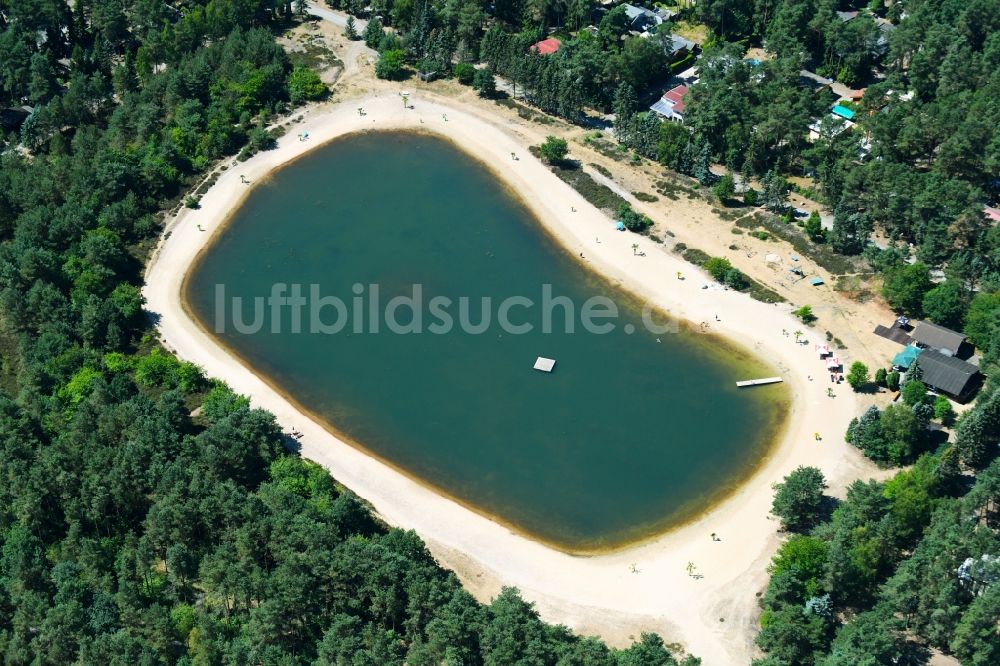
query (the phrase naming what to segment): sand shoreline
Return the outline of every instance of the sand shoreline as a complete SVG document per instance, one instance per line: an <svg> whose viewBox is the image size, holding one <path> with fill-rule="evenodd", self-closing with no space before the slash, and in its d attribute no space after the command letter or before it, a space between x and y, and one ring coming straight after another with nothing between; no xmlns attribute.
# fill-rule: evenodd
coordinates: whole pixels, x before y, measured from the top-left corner
<svg viewBox="0 0 1000 666"><path fill-rule="evenodd" d="M781 331L803 329L790 315L788 306L763 305L735 292L700 289L707 280L695 269L650 240L613 232L607 219L533 157L511 134L450 102L443 104L420 92L411 96L412 110L404 110L398 95L380 94L311 110L294 131L310 132L310 141L284 136L277 147L227 170L203 197L200 209L183 211L174 219L147 270L146 307L161 316L159 328L163 341L186 360L194 361L274 413L282 425L302 431L302 455L327 466L336 478L371 503L388 522L418 531L444 565L452 567L483 597L498 583L518 586L528 599L536 600L546 619L600 633L616 643L639 628L660 630L668 641L680 641L707 664L744 662L749 654L745 628L731 624L733 617L745 622L755 614L755 594L765 575L761 565L776 544L775 524L767 519L772 484L800 463L819 466L835 489L858 474L858 458L841 439L845 426L855 411L854 397L846 387L837 387L837 399L826 398L828 383L810 344L797 345ZM607 553L583 556L564 553L524 537L410 479L328 431L225 350L185 313L180 291L188 269L251 189L239 182L242 174L255 183L296 157L342 135L372 129L426 130L448 138L500 175L558 242L573 254L583 253L590 267L623 288L685 320L710 323L711 328L780 369L794 397L781 441L751 477L708 512L658 537ZM616 614L634 619L613 630L603 631L602 618ZM690 578L684 568L691 561L705 578ZM633 257L631 243L638 242L646 257ZM813 431L824 434L823 442L813 441ZM713 531L722 537L719 543L708 538ZM677 270L689 278L678 282ZM629 572L634 562L640 573Z"/></svg>

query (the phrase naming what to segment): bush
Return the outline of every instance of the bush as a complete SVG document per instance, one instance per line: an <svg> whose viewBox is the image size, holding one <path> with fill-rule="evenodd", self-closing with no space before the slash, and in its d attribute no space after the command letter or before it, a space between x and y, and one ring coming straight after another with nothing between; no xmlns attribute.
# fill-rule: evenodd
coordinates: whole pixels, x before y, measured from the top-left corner
<svg viewBox="0 0 1000 666"><path fill-rule="evenodd" d="M869 382L869 372L867 366L860 361L854 361L851 366L846 378L848 383L855 392L860 391L866 388Z"/></svg>
<svg viewBox="0 0 1000 666"><path fill-rule="evenodd" d="M752 188L748 188L743 194L743 201L746 206L756 206L758 201L758 192Z"/></svg>
<svg viewBox="0 0 1000 666"><path fill-rule="evenodd" d="M539 151L546 162L551 163L561 162L565 157L568 151L567 140L552 136L548 136L545 142L539 146Z"/></svg>
<svg viewBox="0 0 1000 666"><path fill-rule="evenodd" d="M898 390L900 381L900 373L894 369L893 371L889 372L886 378L886 385L889 389L894 391Z"/></svg>
<svg viewBox="0 0 1000 666"><path fill-rule="evenodd" d="M950 400L943 396L938 396L935 400L933 405L934 413L934 417L940 421L943 425L948 426L952 425L955 421L956 414L951 404Z"/></svg>
<svg viewBox="0 0 1000 666"><path fill-rule="evenodd" d="M184 200L184 207L191 209L196 209L200 208L200 201L199 197L192 195L187 195Z"/></svg>
<svg viewBox="0 0 1000 666"><path fill-rule="evenodd" d="M304 66L296 66L289 77L288 84L289 98L294 105L307 101L320 99L326 95L327 89L316 72Z"/></svg>
<svg viewBox="0 0 1000 666"><path fill-rule="evenodd" d="M496 95L496 86L494 74L490 68L487 67L482 69L476 70L473 82L473 88L478 91L480 97L490 98Z"/></svg>
<svg viewBox="0 0 1000 666"><path fill-rule="evenodd" d="M392 49L382 53L376 65L375 71L377 77L381 79L392 80L400 78L404 70L405 56L404 52L400 49Z"/></svg>
<svg viewBox="0 0 1000 666"><path fill-rule="evenodd" d="M927 393L927 389L925 384L918 380L910 380L904 385L901 392L901 396L904 403L912 407L925 401Z"/></svg>
<svg viewBox="0 0 1000 666"><path fill-rule="evenodd" d="M803 323L808 324L816 320L816 317L813 313L811 306L807 305L806 304L793 312L793 314L800 319Z"/></svg>
<svg viewBox="0 0 1000 666"><path fill-rule="evenodd" d="M750 280L738 269L732 268L725 273L724 280L725 284L738 291L742 291L746 289L750 286Z"/></svg>
<svg viewBox="0 0 1000 666"><path fill-rule="evenodd" d="M875 383L879 386L883 387L887 386L887 371L883 368L878 368L875 373Z"/></svg>
<svg viewBox="0 0 1000 666"><path fill-rule="evenodd" d="M712 257L705 262L704 267L707 272L716 280L720 282L724 282L727 275L733 268L728 259L720 257Z"/></svg>
<svg viewBox="0 0 1000 666"><path fill-rule="evenodd" d="M461 62L454 65L453 73L459 82L464 85L472 85L474 81L476 73L475 67L469 63Z"/></svg>

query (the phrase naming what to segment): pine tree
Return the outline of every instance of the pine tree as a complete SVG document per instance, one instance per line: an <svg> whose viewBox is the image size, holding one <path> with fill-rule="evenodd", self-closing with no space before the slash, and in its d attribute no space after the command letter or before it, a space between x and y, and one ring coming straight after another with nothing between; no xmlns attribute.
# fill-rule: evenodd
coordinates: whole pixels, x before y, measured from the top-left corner
<svg viewBox="0 0 1000 666"><path fill-rule="evenodd" d="M697 157L693 169L693 175L701 184L706 185L710 183L712 179L712 174L710 170L710 148L708 142L699 137L700 146L697 153Z"/></svg>
<svg viewBox="0 0 1000 666"><path fill-rule="evenodd" d="M629 144L633 117L638 110L638 101L635 91L632 86L623 80L616 90L612 108L615 115L614 127L616 136L620 142Z"/></svg>
<svg viewBox="0 0 1000 666"><path fill-rule="evenodd" d="M349 40L354 41L358 39L358 34L356 28L356 24L354 16L349 15L346 21L344 32L344 36Z"/></svg>

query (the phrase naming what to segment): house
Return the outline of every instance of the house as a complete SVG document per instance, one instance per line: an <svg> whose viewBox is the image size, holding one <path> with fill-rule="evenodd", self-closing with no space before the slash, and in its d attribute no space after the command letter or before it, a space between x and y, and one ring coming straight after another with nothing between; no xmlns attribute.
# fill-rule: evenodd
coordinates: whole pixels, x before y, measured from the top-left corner
<svg viewBox="0 0 1000 666"><path fill-rule="evenodd" d="M926 321L921 321L917 325L912 335L915 341L923 347L939 351L950 356L958 355L966 340L966 336L962 334Z"/></svg>
<svg viewBox="0 0 1000 666"><path fill-rule="evenodd" d="M537 42L530 47L530 50L541 55L548 55L557 52L561 46L561 41L553 37Z"/></svg>
<svg viewBox="0 0 1000 666"><path fill-rule="evenodd" d="M674 62L686 57L695 51L696 43L672 32L670 36L671 42L671 61Z"/></svg>
<svg viewBox="0 0 1000 666"><path fill-rule="evenodd" d="M679 85L665 92L662 97L648 108L666 119L678 122L683 122L685 109L684 98L688 93L688 87L685 85Z"/></svg>
<svg viewBox="0 0 1000 666"><path fill-rule="evenodd" d="M832 113L844 119L852 122L855 116L855 112L851 109L840 104L837 104L832 107Z"/></svg>
<svg viewBox="0 0 1000 666"><path fill-rule="evenodd" d="M836 11L835 13L842 22L847 22L855 18L859 15L859 11Z"/></svg>
<svg viewBox="0 0 1000 666"><path fill-rule="evenodd" d="M646 32L652 27L661 23L662 21L655 13L648 9L624 3L625 13L629 23L630 30L640 33Z"/></svg>
<svg viewBox="0 0 1000 666"><path fill-rule="evenodd" d="M965 402L975 393L982 381L982 376L977 366L952 356L946 355L932 349L920 351L917 364L920 371L920 379L924 384L938 392L948 395L961 402Z"/></svg>
<svg viewBox="0 0 1000 666"><path fill-rule="evenodd" d="M985 217L993 223L1000 222L1000 208L993 207L989 206L984 206L983 211Z"/></svg>

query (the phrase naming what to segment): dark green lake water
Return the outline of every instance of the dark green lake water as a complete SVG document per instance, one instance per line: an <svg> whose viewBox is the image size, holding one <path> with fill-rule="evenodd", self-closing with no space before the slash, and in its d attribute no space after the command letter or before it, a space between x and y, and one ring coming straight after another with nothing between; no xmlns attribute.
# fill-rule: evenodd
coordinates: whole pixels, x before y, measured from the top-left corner
<svg viewBox="0 0 1000 666"><path fill-rule="evenodd" d="M787 393L781 385L737 391L735 380L773 374L756 360L690 330L655 335L642 327L638 303L591 274L546 236L528 211L475 161L442 140L413 134L380 133L344 138L288 166L255 190L192 272L185 295L195 315L210 331L217 327L217 285L225 285L226 331L216 336L301 405L380 458L473 507L538 538L573 551L610 547L649 535L695 514L747 476L765 454L780 426ZM279 310L280 332L271 332L270 309L262 331L246 335L234 331L230 298L241 295L244 322L253 322L253 298L270 296L273 283L301 284L305 298L316 283L322 295L342 298L350 318L357 283L367 305L373 283L378 285L382 304L421 285L424 307L422 334L388 333L383 317L378 332L352 333L362 315L336 334L310 333L309 304L302 309L301 332L293 334L291 308ZM565 310L554 308L554 332L541 332L544 285L578 305L596 294L611 297L621 311L612 334L583 333L577 314L575 334L565 332ZM435 296L471 297L470 321L481 321L481 296L492 297L493 324L484 332L429 333L428 301ZM533 323L536 330L526 334L504 333L495 321L499 302L510 296L527 296L539 305L509 310L514 324ZM551 375L531 369L537 355L558 359ZM321 319L332 326L338 311L328 306ZM414 323L404 308L396 320ZM632 336L624 332L626 322L638 327ZM458 321L458 305L448 309Z"/></svg>

